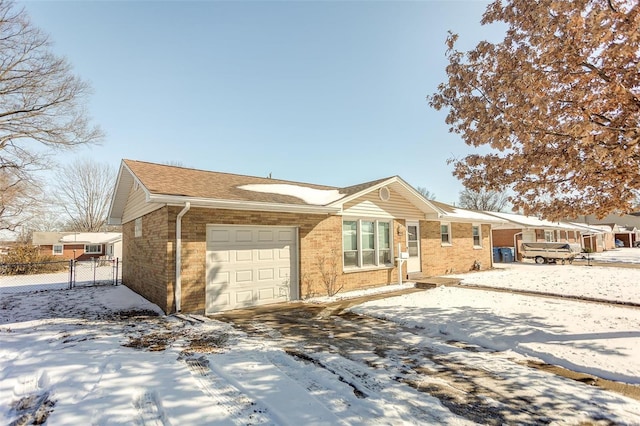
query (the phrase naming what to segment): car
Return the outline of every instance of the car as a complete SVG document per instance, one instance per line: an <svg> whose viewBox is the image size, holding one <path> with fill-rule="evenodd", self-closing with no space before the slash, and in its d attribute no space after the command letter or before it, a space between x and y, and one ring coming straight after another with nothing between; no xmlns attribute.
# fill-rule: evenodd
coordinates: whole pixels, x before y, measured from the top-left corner
<svg viewBox="0 0 640 426"><path fill-rule="evenodd" d="M618 248L623 247L625 246L623 241L618 239L615 239L615 247Z"/></svg>

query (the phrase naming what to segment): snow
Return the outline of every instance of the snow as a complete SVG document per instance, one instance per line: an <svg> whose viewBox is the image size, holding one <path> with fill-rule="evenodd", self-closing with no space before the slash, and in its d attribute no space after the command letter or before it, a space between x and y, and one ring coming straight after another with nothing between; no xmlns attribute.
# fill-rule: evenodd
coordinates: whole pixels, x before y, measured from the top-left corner
<svg viewBox="0 0 640 426"><path fill-rule="evenodd" d="M451 219L465 219L478 221L484 223L506 223L506 221L496 217L476 211L466 210L456 208L452 208L451 211L446 211L446 218Z"/></svg>
<svg viewBox="0 0 640 426"><path fill-rule="evenodd" d="M118 232L103 232L99 233L95 232L88 232L84 233L74 233L63 236L60 240L61 242L68 243L78 242L85 243L103 243L110 242L121 239L122 234Z"/></svg>
<svg viewBox="0 0 640 426"><path fill-rule="evenodd" d="M487 212L487 214L515 223L530 227L541 228L549 228L571 230L582 230L583 226L577 226L564 222L552 222L532 216L526 216L517 214L500 212Z"/></svg>
<svg viewBox="0 0 640 426"><path fill-rule="evenodd" d="M189 322L175 316L163 316L157 307L123 286L106 285L60 290L0 294L0 424L10 424L40 408L48 416L46 424L140 425L245 424L311 425L470 424L470 420L453 413L436 398L393 378L407 369L408 358L371 358L371 354L352 353L348 358L336 352L304 353L316 361L311 364L291 354L303 350L272 329L270 338L250 336L227 323L195 315ZM402 347L415 348L414 361L437 373L437 368L420 351L431 351L459 363L496 376L523 400L548 401L534 409L547 409L557 424L574 424L596 418L615 424L640 424L640 401L527 367L526 361L537 360L620 382L640 385L640 309L626 306L475 289L464 286L484 286L640 303L638 268L571 265L505 264L494 270L461 275L462 287L442 287L371 301L349 308L358 314L387 319L404 327L393 333ZM599 261L626 259L631 266L640 262L640 248L598 254ZM362 291L311 300L317 303L369 294ZM435 374L420 376L425 387L443 380ZM375 290L384 291L409 289L412 283ZM462 350L454 344L476 345L477 351ZM207 339L211 344L196 348L197 339ZM351 386L357 386L366 395L358 395ZM502 402L497 400L487 402L499 407Z"/></svg>
<svg viewBox="0 0 640 426"><path fill-rule="evenodd" d="M292 196L300 199L308 204L322 206L329 204L346 196L335 189L331 190L323 190L296 185L286 184L249 184L237 187L240 189L257 192L268 193Z"/></svg>

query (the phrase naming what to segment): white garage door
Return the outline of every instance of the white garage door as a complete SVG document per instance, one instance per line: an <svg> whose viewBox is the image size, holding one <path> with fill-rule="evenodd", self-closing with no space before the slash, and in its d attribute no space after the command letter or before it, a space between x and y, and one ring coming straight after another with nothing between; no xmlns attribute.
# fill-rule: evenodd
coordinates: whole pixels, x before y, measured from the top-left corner
<svg viewBox="0 0 640 426"><path fill-rule="evenodd" d="M296 228L269 226L245 226L207 225L207 234L206 313L285 301L298 298L297 291Z"/></svg>

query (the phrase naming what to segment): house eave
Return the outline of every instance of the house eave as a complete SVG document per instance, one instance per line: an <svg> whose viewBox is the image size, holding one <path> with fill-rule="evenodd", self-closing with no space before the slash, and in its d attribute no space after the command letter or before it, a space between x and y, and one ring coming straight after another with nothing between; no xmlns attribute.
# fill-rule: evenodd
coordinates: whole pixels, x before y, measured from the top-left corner
<svg viewBox="0 0 640 426"><path fill-rule="evenodd" d="M147 202L153 203L164 204L172 206L184 206L185 202L190 202L192 207L197 207L214 209L215 208L229 210L258 211L273 212L282 212L316 214L337 214L341 209L337 207L289 204L254 202L231 200L225 200L168 195L150 194L147 198Z"/></svg>

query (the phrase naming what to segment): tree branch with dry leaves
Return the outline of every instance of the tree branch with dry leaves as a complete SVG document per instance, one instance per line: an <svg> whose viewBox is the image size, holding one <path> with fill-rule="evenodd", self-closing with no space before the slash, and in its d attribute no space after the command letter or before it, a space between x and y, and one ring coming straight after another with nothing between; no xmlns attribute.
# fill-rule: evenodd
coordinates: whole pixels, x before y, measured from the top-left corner
<svg viewBox="0 0 640 426"><path fill-rule="evenodd" d="M446 70L448 78L427 100L434 109L448 111L446 122L470 147L488 146L497 151L483 155L473 153L461 159L452 159L455 174L469 190L510 191L513 209L554 219L589 214L603 216L612 212L627 212L633 209L640 183L640 59L640 7L637 0L544 0L533 2L526 0L497 1L488 6L481 20L482 24L503 23L507 25L504 39L498 43L481 42L469 53L456 50L457 35L450 33L446 40L448 64Z"/></svg>

